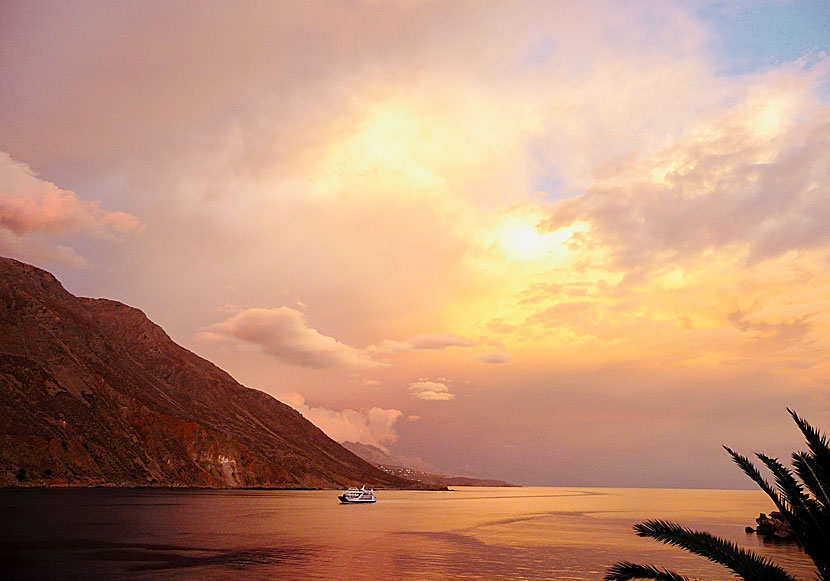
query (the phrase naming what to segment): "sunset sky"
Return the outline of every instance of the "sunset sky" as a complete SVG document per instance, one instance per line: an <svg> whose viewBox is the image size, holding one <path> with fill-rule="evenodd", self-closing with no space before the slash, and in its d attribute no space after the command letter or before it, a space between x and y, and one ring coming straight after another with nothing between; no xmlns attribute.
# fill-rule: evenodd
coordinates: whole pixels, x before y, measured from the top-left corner
<svg viewBox="0 0 830 581"><path fill-rule="evenodd" d="M490 1L42 2L0 2L0 253L49 269L76 295L113 298L140 308L176 341L220 366L241 382L291 404L336 440L358 440L450 471L528 484L620 486L750 487L720 445L785 457L801 443L785 407L830 430L830 1Z"/></svg>

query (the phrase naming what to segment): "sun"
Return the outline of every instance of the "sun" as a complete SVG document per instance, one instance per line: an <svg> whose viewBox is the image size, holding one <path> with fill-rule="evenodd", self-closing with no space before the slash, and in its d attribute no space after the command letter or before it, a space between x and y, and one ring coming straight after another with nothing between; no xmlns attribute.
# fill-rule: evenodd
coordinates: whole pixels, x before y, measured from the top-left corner
<svg viewBox="0 0 830 581"><path fill-rule="evenodd" d="M559 257L567 251L567 242L576 231L583 229L579 225L563 228L553 231L544 231L539 229L538 225L544 218L536 212L524 212L506 216L496 229L493 246L501 251L511 260L526 261L541 261L546 259Z"/></svg>
<svg viewBox="0 0 830 581"><path fill-rule="evenodd" d="M550 235L539 232L534 224L519 224L506 229L499 235L499 244L509 255L524 260L534 260L539 258L544 255L549 248Z"/></svg>

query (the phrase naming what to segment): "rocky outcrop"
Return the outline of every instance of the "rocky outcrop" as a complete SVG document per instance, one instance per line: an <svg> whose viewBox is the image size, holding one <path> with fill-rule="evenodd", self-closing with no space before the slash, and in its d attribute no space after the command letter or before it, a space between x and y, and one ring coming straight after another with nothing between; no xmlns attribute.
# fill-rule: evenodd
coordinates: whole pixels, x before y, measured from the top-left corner
<svg viewBox="0 0 830 581"><path fill-rule="evenodd" d="M774 511L768 516L764 513L760 513L759 517L755 519L757 526L754 530L751 526L746 528L746 532L754 532L758 535L774 540L789 541L796 541L793 529L780 512Z"/></svg>
<svg viewBox="0 0 830 581"><path fill-rule="evenodd" d="M219 368L173 342L164 331L139 310L112 300L73 297L49 272L6 258L0 258L0 485L139 486L278 487L341 487L364 484L376 487L412 487L412 483L379 470L334 442L296 411L260 391L244 387Z"/></svg>

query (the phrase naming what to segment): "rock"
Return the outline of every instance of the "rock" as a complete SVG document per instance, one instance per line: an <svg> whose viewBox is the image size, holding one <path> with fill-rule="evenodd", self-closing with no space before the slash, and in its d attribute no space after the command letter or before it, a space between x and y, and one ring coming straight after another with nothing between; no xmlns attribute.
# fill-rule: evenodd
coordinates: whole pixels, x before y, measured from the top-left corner
<svg viewBox="0 0 830 581"><path fill-rule="evenodd" d="M780 512L771 512L769 516L762 512L756 520L757 527L755 531L758 535L777 540L795 540L794 532L792 528ZM745 531L750 532L752 527L747 527Z"/></svg>

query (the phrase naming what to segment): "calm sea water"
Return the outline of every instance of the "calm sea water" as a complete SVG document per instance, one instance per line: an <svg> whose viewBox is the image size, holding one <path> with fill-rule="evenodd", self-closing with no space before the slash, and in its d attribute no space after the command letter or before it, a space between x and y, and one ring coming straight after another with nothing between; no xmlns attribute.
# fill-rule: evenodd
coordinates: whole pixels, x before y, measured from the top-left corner
<svg viewBox="0 0 830 581"><path fill-rule="evenodd" d="M339 505L334 491L223 491L99 489L91 490L0 490L0 555L3 579L559 579L578 580L601 579L608 567L618 560L652 563L709 579L728 579L723 569L710 565L706 560L634 535L631 525L646 518L666 518L723 536L771 557L800 578L812 579L808 560L796 546L765 543L743 530L761 512L769 512L770 504L759 491L558 488L461 488L448 492L380 491L374 505Z"/></svg>

